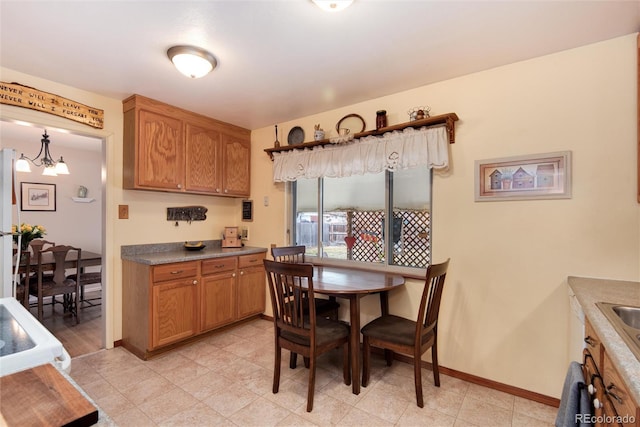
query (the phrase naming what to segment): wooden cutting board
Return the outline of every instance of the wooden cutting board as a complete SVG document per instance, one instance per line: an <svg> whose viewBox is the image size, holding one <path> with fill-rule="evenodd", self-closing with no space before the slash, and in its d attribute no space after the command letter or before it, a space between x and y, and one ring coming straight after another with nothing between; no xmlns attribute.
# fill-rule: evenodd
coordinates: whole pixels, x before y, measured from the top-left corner
<svg viewBox="0 0 640 427"><path fill-rule="evenodd" d="M13 426L89 426L95 424L98 420L98 411L51 363L5 376L0 378L0 425Z"/></svg>

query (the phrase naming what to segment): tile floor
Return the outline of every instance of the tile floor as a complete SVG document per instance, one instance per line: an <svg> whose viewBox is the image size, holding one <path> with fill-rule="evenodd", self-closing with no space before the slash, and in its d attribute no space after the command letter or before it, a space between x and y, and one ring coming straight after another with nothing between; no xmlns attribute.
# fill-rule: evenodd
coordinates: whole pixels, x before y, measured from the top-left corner
<svg viewBox="0 0 640 427"><path fill-rule="evenodd" d="M555 408L442 375L440 388L433 387L431 371L423 370L425 408L416 407L412 366L398 361L388 368L380 357L373 356L371 383L356 396L342 381L340 351L325 354L319 362L313 411L306 413L307 372L300 360L296 370L288 369L288 352L284 350L279 394L272 394L273 352L273 337L272 322L264 320L255 320L144 362L121 347L73 358L70 375L118 426L423 426L552 426L557 412Z"/></svg>

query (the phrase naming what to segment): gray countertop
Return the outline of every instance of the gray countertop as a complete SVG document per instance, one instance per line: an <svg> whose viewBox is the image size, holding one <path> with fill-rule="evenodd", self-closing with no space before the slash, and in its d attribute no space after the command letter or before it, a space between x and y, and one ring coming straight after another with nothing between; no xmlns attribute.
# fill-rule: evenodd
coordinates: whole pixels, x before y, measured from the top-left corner
<svg viewBox="0 0 640 427"><path fill-rule="evenodd" d="M155 244L133 245L125 245L121 246L121 259L131 261L142 264L153 265L172 263L223 257L246 255L267 252L266 248L246 246L235 248L221 248L221 240L202 241L206 247L198 251L189 251L184 248L184 242Z"/></svg>
<svg viewBox="0 0 640 427"><path fill-rule="evenodd" d="M635 356L610 322L595 304L599 302L606 302L636 306L640 306L640 282L625 281L578 277L569 276L568 284L605 348L608 355L626 384L636 403L640 404L640 361Z"/></svg>

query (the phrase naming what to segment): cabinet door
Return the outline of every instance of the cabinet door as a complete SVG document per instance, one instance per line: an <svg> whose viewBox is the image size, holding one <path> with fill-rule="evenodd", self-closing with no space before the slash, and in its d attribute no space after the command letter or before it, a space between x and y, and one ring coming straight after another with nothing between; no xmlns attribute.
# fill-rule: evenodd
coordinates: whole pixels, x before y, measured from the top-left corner
<svg viewBox="0 0 640 427"><path fill-rule="evenodd" d="M196 312L198 281L194 278L164 282L153 285L152 294L152 340L151 345L153 349L185 339L197 333L197 321Z"/></svg>
<svg viewBox="0 0 640 427"><path fill-rule="evenodd" d="M185 152L186 160L186 190L194 192L204 192L214 194L222 192L221 153L221 136L219 131L193 123L185 123L186 133L185 141L186 148Z"/></svg>
<svg viewBox="0 0 640 427"><path fill-rule="evenodd" d="M617 370L615 368L605 348L603 355L603 375L605 387L617 414L622 417L621 422L625 427L630 426L637 426L640 422L637 423L639 411L628 390L627 386L623 381Z"/></svg>
<svg viewBox="0 0 640 427"><path fill-rule="evenodd" d="M257 266L255 267L240 268L238 276L237 298L238 314L238 320L246 317L264 312L265 308L266 284L266 279L264 267Z"/></svg>
<svg viewBox="0 0 640 427"><path fill-rule="evenodd" d="M235 320L235 294L236 274L234 270L221 273L202 277L201 292L201 330L204 331L228 324Z"/></svg>
<svg viewBox="0 0 640 427"><path fill-rule="evenodd" d="M248 196L250 193L250 141L223 134L222 139L222 147L223 175L222 179L223 187L223 194L227 195L242 196Z"/></svg>
<svg viewBox="0 0 640 427"><path fill-rule="evenodd" d="M137 158L137 182L139 186L170 191L182 191L184 184L184 147L182 121L162 114L144 110L139 110L139 116Z"/></svg>

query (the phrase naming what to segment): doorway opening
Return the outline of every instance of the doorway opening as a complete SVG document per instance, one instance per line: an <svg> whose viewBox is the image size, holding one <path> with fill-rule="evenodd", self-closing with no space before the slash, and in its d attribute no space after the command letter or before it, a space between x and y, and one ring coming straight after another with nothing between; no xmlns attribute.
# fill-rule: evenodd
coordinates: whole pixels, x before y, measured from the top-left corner
<svg viewBox="0 0 640 427"><path fill-rule="evenodd" d="M55 184L55 211L20 211L21 223L44 225L48 233L42 238L56 243L78 247L85 251L101 254L101 265L105 266L106 139L93 135L62 129L54 125L27 123L1 118L0 123L0 148L15 148L18 158L22 152L27 157L35 157L40 147L40 141L45 130L49 136L51 153L57 160L62 155L70 170L70 175L60 175L55 177L43 176L42 169L32 165L30 173L17 173L18 193L23 182ZM45 305L42 322L62 343L72 357L94 352L105 348L107 312L106 283L85 286L84 298L89 302L81 303L78 310L80 322L76 325L75 320L68 313L64 313L62 304ZM31 313L37 317L37 308L32 305L38 301L31 297ZM17 211L22 206L14 205L12 223L16 222ZM86 267L90 271L100 271L101 267Z"/></svg>

